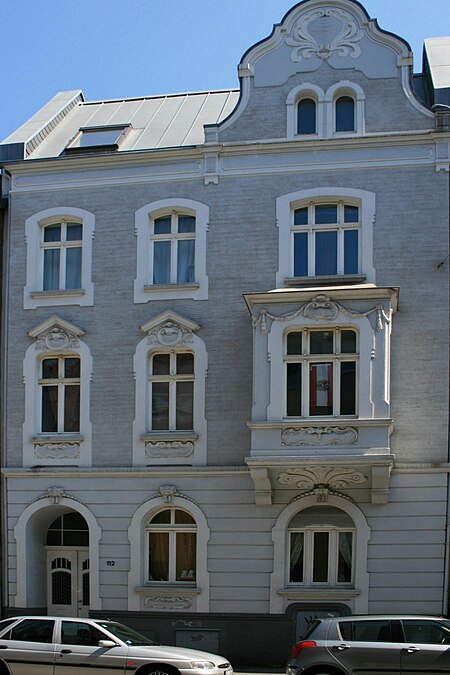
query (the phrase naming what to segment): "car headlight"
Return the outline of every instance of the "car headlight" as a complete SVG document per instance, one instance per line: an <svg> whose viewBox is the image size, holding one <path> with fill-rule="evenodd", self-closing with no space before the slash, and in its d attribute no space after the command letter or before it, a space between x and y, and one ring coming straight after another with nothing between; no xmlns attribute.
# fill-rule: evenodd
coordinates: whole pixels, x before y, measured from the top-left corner
<svg viewBox="0 0 450 675"><path fill-rule="evenodd" d="M191 667L194 669L213 669L215 668L215 664L209 661L195 661L191 662Z"/></svg>

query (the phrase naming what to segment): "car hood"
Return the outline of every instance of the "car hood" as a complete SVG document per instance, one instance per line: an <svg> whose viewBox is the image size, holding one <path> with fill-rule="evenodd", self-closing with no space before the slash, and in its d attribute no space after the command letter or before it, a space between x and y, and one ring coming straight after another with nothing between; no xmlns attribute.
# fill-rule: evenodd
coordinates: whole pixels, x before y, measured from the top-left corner
<svg viewBox="0 0 450 675"><path fill-rule="evenodd" d="M129 656L140 656L155 659L165 659L173 661L187 662L199 660L205 660L210 661L216 665L228 663L228 659L215 654L186 648L161 645L150 645L148 646L129 646Z"/></svg>

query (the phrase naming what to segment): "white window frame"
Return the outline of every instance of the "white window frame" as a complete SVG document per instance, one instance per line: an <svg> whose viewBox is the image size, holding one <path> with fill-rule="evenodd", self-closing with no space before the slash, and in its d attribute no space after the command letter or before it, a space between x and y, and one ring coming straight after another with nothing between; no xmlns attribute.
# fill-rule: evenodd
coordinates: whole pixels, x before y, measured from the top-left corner
<svg viewBox="0 0 450 675"><path fill-rule="evenodd" d="M196 561L195 578L191 581L180 581L176 579L177 534L183 532L194 533L197 542L197 524L176 524L174 517L177 510L186 510L168 506L152 514L145 525L146 554L145 575L146 584L157 585L167 584L186 585L195 585L197 577L197 559ZM169 534L169 558L168 581L151 580L149 566L150 534L156 532L161 532ZM171 517L171 522L167 524L160 524L152 525L150 521L159 513L163 511L170 511Z"/></svg>
<svg viewBox="0 0 450 675"><path fill-rule="evenodd" d="M315 268L316 236L318 232L337 232L337 258L336 263L337 271L336 275L329 276L341 276L345 275L345 249L344 245L345 231L354 230L358 231L358 271L353 274L360 275L361 265L361 209L359 203L352 203L348 200L344 202L343 200L332 201L330 205L337 205L337 223L318 224L314 222L315 207L328 204L327 200L316 200L300 204L292 208L291 217L292 221L291 230L291 263L292 277L294 277L295 262L294 245L295 235L299 233L307 233L308 243L308 277L312 277L316 276ZM345 206L354 206L358 208L359 212L359 218L357 222L344 223L344 218ZM301 208L308 208L308 224L304 225L296 225L294 222L295 211Z"/></svg>
<svg viewBox="0 0 450 675"><path fill-rule="evenodd" d="M324 91L318 86L309 82L301 85L293 89L289 94L286 101L287 113L287 136L288 140L301 139L315 139L324 137L324 107L323 103L325 95ZM313 134L299 134L297 125L298 119L298 105L300 101L309 97L314 100L316 104L316 132Z"/></svg>
<svg viewBox="0 0 450 675"><path fill-rule="evenodd" d="M205 204L189 199L180 198L159 200L145 205L138 210L135 215L135 232L137 239L137 265L136 278L134 284L134 303L144 303L157 299L165 300L190 298L196 300L203 300L208 298L208 278L206 274L206 235L209 223L209 209ZM172 280L170 284L157 285L153 284L153 248L152 223L155 218L170 214L191 215L196 218L195 237L195 281L191 283L176 283L176 273L172 271ZM172 268L177 263L172 254Z"/></svg>
<svg viewBox="0 0 450 675"><path fill-rule="evenodd" d="M133 466L145 466L154 464L171 465L183 464L202 465L206 464L207 434L207 424L205 414L207 359L206 347L203 341L196 333L201 327L197 324L167 309L167 311L139 327L146 336L138 343L134 357L134 374L136 385L136 409L133 427ZM151 430L151 420L149 416L151 408L149 380L149 363L152 354L165 352L192 352L194 359L194 421L192 430Z"/></svg>
<svg viewBox="0 0 450 675"><path fill-rule="evenodd" d="M345 80L334 84L327 91L324 100L326 112L326 136L329 138L337 138L357 135L358 136L364 135L365 131L365 95L363 89L357 84L353 82ZM353 99L354 103L355 127L353 131L336 131L336 101L343 96L347 96Z"/></svg>
<svg viewBox="0 0 450 675"><path fill-rule="evenodd" d="M93 214L83 209L63 206L44 210L34 214L25 221L25 232L27 251L26 284L24 288L24 309L33 309L43 306L70 305L91 306L94 302L94 285L92 281L92 244L95 228L95 218ZM44 251L47 247L43 244L43 233L46 226L66 221L80 223L82 227L82 244L81 289L67 289L43 290L43 279ZM60 279L64 269L63 255L60 264ZM62 250L61 242L58 247Z"/></svg>
<svg viewBox="0 0 450 675"><path fill-rule="evenodd" d="M149 354L148 365L148 391L147 395L148 403L148 410L147 427L149 431L153 431L152 422L153 413L152 406L152 393L153 383L161 382L168 383L169 415L169 424L168 429L163 431L171 431L176 433L177 429L176 402L176 393L177 383L182 382L192 382L193 386L193 391L195 391L195 356L190 350L157 350L153 351ZM160 375L155 375L150 372L154 355L167 354L169 357L169 373ZM193 370L192 374L180 374L176 372L176 368L177 356L180 354L191 354L193 358ZM192 400L192 405L194 408L194 400Z"/></svg>
<svg viewBox="0 0 450 675"><path fill-rule="evenodd" d="M135 611L145 610L148 606L145 600L173 594L173 584L168 582L147 582L148 576L148 543L146 535L146 525L155 514L168 506L168 499L164 494L157 494L142 504L133 515L128 532L128 537L130 544L130 570L128 576L128 611ZM208 613L210 608L210 578L207 555L210 536L210 529L205 515L200 507L191 499L186 498L173 488L170 497L170 506L188 512L194 519L197 527L196 556L197 569L195 585L176 583L176 598L185 597L192 603L191 611ZM160 493L164 492L171 487L164 486L160 488Z"/></svg>
<svg viewBox="0 0 450 675"><path fill-rule="evenodd" d="M43 355L39 362L39 370L38 385L40 392L39 400L38 419L40 422L40 427L39 432L44 434L51 433L75 433L73 432L66 432L64 425L66 386L78 386L79 390L79 394L81 394L81 376L77 378L66 378L63 371L65 364L65 360L71 358L78 358L80 365L80 374L81 372L81 360L78 353L72 354L68 353L63 355L59 354L55 354ZM43 396L44 387L57 386L58 390L57 405L58 412L57 419L57 432L48 432L42 430ZM43 362L47 359L56 359L58 362L58 378L43 378L42 373ZM81 422L79 418L79 427Z"/></svg>
<svg viewBox="0 0 450 675"><path fill-rule="evenodd" d="M359 216L360 228L359 244L360 258L359 263L360 275L365 277L366 282L375 283L375 270L373 264L373 226L375 215L375 194L367 191L347 188L323 187L289 193L276 199L276 215L279 234L279 267L276 277L276 288L284 287L289 280L296 279L293 275L293 262L294 258L293 245L293 211L309 204L341 203L359 206L360 212ZM334 279L342 278L343 283L350 275L338 274L330 277ZM311 226L312 232L317 230L315 226ZM355 229L352 224L348 224L350 229ZM319 225L317 229L321 229L325 226Z"/></svg>
<svg viewBox="0 0 450 675"><path fill-rule="evenodd" d="M357 505L342 497L332 494L328 494L326 505L338 508L349 516L354 523L353 554L353 581L351 585L341 584L332 586L315 583L309 586L289 582L289 544L290 532L289 525L293 517L300 512L312 506L317 507L318 503L316 494L298 497L290 502L281 512L272 531L272 538L274 546L274 552L273 571L270 577L270 613L284 613L288 605L294 601L329 601L331 591L334 598L344 601L351 607L353 613L359 613L363 614L368 612L369 590L369 575L367 570L368 544L370 537L370 529L363 513ZM352 528L341 528L347 530ZM321 528L312 528L316 530Z"/></svg>
<svg viewBox="0 0 450 675"><path fill-rule="evenodd" d="M92 376L92 358L88 346L79 338L85 333L82 329L56 316L52 316L28 333L33 341L26 351L23 366L25 389L25 413L23 431L24 467L39 465L52 466L66 465L87 466L91 465L92 427L90 416L90 383ZM47 358L71 357L76 355L80 360L80 432L41 432L41 389L40 378L42 359ZM43 457L41 449L46 450Z"/></svg>
<svg viewBox="0 0 450 675"><path fill-rule="evenodd" d="M335 417L352 419L358 416L359 383L359 334L355 327L342 325L338 327L334 326L330 327L323 326L311 328L311 326L295 329L290 328L284 335L284 348L285 398L284 417L288 420L294 420L298 418L308 418L312 420L316 420L322 417L330 418ZM321 416L310 414L310 363L332 363L332 388L333 414ZM340 414L340 364L344 362L355 362L355 412L351 414ZM287 415L287 367L288 363L300 363L302 367L302 397L301 404L302 414L298 416ZM334 351L329 354L311 354L309 346L309 339L312 332L328 331L333 332L333 339ZM356 335L356 353L343 353L338 347L341 333L346 330L353 331ZM288 355L286 346L288 333L302 332L302 355Z"/></svg>
<svg viewBox="0 0 450 675"><path fill-rule="evenodd" d="M350 588L354 587L355 529L350 527L342 528L327 526L322 527L316 526L309 527L289 527L288 530L287 542L288 548L286 559L287 564L286 577L287 583L294 586L311 587L327 587ZM313 581L314 537L315 533L328 533L329 537L329 544L327 566L327 581L321 582ZM342 582L338 581L339 536L341 532L352 532L352 556L351 567L352 577L350 582ZM303 582L290 581L290 570L291 534L300 532L304 534L303 556L304 566L304 578Z"/></svg>

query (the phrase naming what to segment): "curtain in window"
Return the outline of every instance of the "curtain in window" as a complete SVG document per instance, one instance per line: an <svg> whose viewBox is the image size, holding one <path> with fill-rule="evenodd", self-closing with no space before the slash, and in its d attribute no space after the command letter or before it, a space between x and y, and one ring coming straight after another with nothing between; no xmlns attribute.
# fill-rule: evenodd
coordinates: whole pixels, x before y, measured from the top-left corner
<svg viewBox="0 0 450 675"><path fill-rule="evenodd" d="M42 432L58 432L58 386L46 386L42 388L42 426L41 428Z"/></svg>
<svg viewBox="0 0 450 675"><path fill-rule="evenodd" d="M177 532L176 537L176 581L195 581L196 577L196 534L191 532Z"/></svg>
<svg viewBox="0 0 450 675"><path fill-rule="evenodd" d="M171 245L169 241L154 242L153 269L153 284L166 284L170 283L170 269Z"/></svg>
<svg viewBox="0 0 450 675"><path fill-rule="evenodd" d="M351 582L352 572L352 552L353 536L352 532L339 532L339 547L338 570L338 582Z"/></svg>
<svg viewBox="0 0 450 675"><path fill-rule="evenodd" d="M49 249L44 251L44 259L43 282L43 290L59 290L59 279L60 257L60 249Z"/></svg>
<svg viewBox="0 0 450 675"><path fill-rule="evenodd" d="M154 581L168 581L169 577L169 533L153 532L149 534L149 580Z"/></svg>
<svg viewBox="0 0 450 675"><path fill-rule="evenodd" d="M195 240L182 240L178 242L177 261L177 283L190 283L195 281Z"/></svg>
<svg viewBox="0 0 450 675"><path fill-rule="evenodd" d="M82 251L81 247L66 248L66 289L81 289L81 261Z"/></svg>
<svg viewBox="0 0 450 675"><path fill-rule="evenodd" d="M304 533L302 532L291 533L290 544L290 582L303 582L303 560L304 538Z"/></svg>

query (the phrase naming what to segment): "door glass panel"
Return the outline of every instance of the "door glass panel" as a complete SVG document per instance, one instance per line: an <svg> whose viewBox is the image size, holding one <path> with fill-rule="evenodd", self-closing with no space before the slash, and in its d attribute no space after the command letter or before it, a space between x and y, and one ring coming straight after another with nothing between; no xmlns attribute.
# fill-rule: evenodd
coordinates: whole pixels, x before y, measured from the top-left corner
<svg viewBox="0 0 450 675"><path fill-rule="evenodd" d="M52 604L57 605L71 605L72 601L72 594L71 590L72 584L72 576L71 572L65 571L54 571L52 574Z"/></svg>

